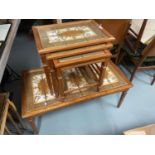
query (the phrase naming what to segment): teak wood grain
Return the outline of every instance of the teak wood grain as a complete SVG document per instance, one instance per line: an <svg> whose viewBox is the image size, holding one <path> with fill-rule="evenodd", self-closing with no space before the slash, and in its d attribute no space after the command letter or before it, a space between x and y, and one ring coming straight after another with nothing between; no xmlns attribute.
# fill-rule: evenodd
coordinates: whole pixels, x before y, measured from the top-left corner
<svg viewBox="0 0 155 155"><path fill-rule="evenodd" d="M22 117L25 118L30 118L38 116L48 112L52 111L69 106L75 104L99 97L120 92L122 92L126 91L132 87L132 85L131 83L120 70L116 65L112 64L112 65L114 68L127 84L123 86L116 88L114 88L110 90L105 90L98 92L94 92L93 94L85 96L68 101L59 101L56 103L50 104L46 106L42 106L42 108L37 110L27 110L27 106L29 103L26 97L26 93L29 91L26 86L27 84L27 76L28 74L32 74L36 72L37 71L42 70L40 69L28 71L23 73L22 92ZM29 96L29 98L32 98L32 96Z"/></svg>
<svg viewBox="0 0 155 155"><path fill-rule="evenodd" d="M100 60L103 61L106 59L110 59L112 57L112 53L111 55L110 51L104 50L106 51L100 51L100 55L94 55L87 57L71 60L63 62L59 62L58 59L54 59L54 61L53 59L55 67L57 68L61 67L70 66L72 67L78 65L76 66L83 65L83 63L92 63L92 64L97 62L98 60L100 63ZM47 58L49 60L50 60L48 56Z"/></svg>
<svg viewBox="0 0 155 155"><path fill-rule="evenodd" d="M55 52L48 54L47 55L48 59L54 59L61 58L65 57L78 55L88 53L103 50L101 51L106 50L110 50L113 46L113 44L111 43L105 43L107 44L95 45L97 46L92 46L81 48L79 48L71 50L63 51L59 52Z"/></svg>

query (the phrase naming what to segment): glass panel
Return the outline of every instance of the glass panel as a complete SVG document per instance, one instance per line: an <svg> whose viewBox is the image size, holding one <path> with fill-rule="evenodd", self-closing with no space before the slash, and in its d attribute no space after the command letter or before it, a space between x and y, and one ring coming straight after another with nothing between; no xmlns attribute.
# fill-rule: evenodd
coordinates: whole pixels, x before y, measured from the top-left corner
<svg viewBox="0 0 155 155"><path fill-rule="evenodd" d="M91 23L84 23L86 22L74 25L71 26L71 25L61 27L61 28L56 26L54 27L47 27L43 29L38 29L39 34L40 38L43 48L54 47L60 46L73 44L76 43L85 42L94 40L104 38L108 38L108 36L101 31L96 24L89 22Z"/></svg>
<svg viewBox="0 0 155 155"><path fill-rule="evenodd" d="M92 79L94 78L91 76L93 76L88 67L77 67L79 68L74 68L65 70L63 73L64 80L65 84L65 90L69 91L77 90L75 89L80 89L84 87L89 87L89 83L90 84L96 83L96 81ZM74 91L75 94L76 91Z"/></svg>
<svg viewBox="0 0 155 155"><path fill-rule="evenodd" d="M93 52L82 54L75 56L67 57L58 59L59 62L66 62L66 61L79 59L88 57L97 56L97 55L100 56L102 52L103 53L105 52L103 51L99 51L97 52Z"/></svg>

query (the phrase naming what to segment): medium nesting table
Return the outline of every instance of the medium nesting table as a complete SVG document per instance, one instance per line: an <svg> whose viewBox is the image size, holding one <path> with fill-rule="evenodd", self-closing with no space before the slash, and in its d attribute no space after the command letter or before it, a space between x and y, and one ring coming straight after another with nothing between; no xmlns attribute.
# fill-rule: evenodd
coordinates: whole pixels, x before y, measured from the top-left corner
<svg viewBox="0 0 155 155"><path fill-rule="evenodd" d="M99 51L88 53L78 55L74 56L66 57L62 57L58 56L53 58L52 56L47 56L48 64L49 62L49 65L52 60L56 71L56 75L52 75L51 73L51 76L57 77L57 80L54 81L58 81L57 88L58 88L57 91L59 92L59 96L61 100L63 100L65 96L65 93L68 93L72 91L76 91L76 89L81 89L82 92L82 88L85 89L89 87L96 87L97 89L97 91L99 91L103 81L105 75L105 71L108 63L112 55L111 54L109 51L105 50L106 51ZM86 85L79 87L80 83L79 82L83 76L87 79L87 83ZM69 78L77 82L77 86L67 85L67 82ZM95 72L93 64L94 64L97 66L98 66L99 71L97 72L99 73L97 78L97 74L95 74ZM98 65L101 65L100 68ZM84 84L86 81L83 81ZM66 79L65 77L66 75ZM89 81L88 79L89 77ZM65 88L66 86L66 90Z"/></svg>

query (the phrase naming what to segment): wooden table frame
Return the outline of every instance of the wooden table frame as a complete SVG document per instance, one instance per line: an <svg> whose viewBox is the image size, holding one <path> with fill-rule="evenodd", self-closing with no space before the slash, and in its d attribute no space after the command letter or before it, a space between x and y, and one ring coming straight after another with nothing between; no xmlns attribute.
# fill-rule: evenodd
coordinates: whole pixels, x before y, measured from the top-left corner
<svg viewBox="0 0 155 155"><path fill-rule="evenodd" d="M104 29L100 29L102 33L106 34L108 36L105 38L103 38L91 40L86 42L82 42L74 44L66 45L59 47L53 47L43 48L39 34L38 30L39 31L41 29L45 29L50 27L51 28L55 28L55 27L59 28L63 27L62 28L66 26L73 26L85 23L92 23L98 27L100 26L93 20L83 20L81 21L77 21L65 23L55 24L49 25L37 26L33 26L32 30L33 30L34 37L39 54L45 54L58 51L68 50L76 48L84 47L94 45L102 44L110 42L113 42L115 39L111 34Z"/></svg>
<svg viewBox="0 0 155 155"><path fill-rule="evenodd" d="M61 105L60 107L61 108L72 105L77 103L86 101L92 99L103 96L112 94L115 92L110 92L106 94L104 93L100 93L97 95L92 96L92 98L90 98L88 97L84 99L84 98L77 100L73 103L71 102L67 102ZM33 132L35 135L39 134L38 128L37 127L35 123L35 118L39 116L40 116L45 113L45 111L44 113L42 110L41 114L37 114L37 112L35 116L32 116L25 119L29 122L29 124L33 130ZM125 96L126 96L129 89L127 87L125 90L125 88L121 90L118 90L118 92L122 91L122 93L118 102L117 107L118 108L121 106L125 98ZM53 110L47 109L49 110L47 111L46 112L48 112L55 111ZM54 109L56 110L60 108L58 106L57 108Z"/></svg>
<svg viewBox="0 0 155 155"><path fill-rule="evenodd" d="M57 77L53 83L57 82L58 83L56 87L58 87L57 91L59 92L59 97L63 102L64 96L64 84L63 79L62 72L67 69L79 67L88 65L98 63L102 63L101 68L99 70L99 78L97 84L98 89L97 90L99 91L102 84L103 79L104 77L104 73L106 69L106 67L112 56L110 52L111 51L105 50L106 51L101 51L99 55L91 57L76 59L78 60L71 60L66 62L62 62L62 63L58 61L58 56L57 59L52 60L52 59L47 57L48 62L49 61L53 61L54 66L55 67L51 66L52 69L55 68L55 70L53 73L51 70L51 76L53 77ZM93 84L92 86L94 86Z"/></svg>
<svg viewBox="0 0 155 155"><path fill-rule="evenodd" d="M82 102L99 97L108 95L121 92L123 93L121 95L119 101L117 105L118 109L121 106L126 95L128 90L132 87L132 85L131 83L120 70L118 67L113 64L112 65L119 74L123 79L126 83L126 85L116 88L110 89L112 90L108 90L97 92L96 92L93 94L89 95L74 99L74 100L62 102L63 101L60 101L56 104L52 105L52 104L45 106L37 110L28 111L26 110L27 104L30 104L27 101L26 95L26 91L27 81L26 79L28 74L30 74L36 72L36 70L34 70L28 71L23 73L23 83L22 100L22 117L28 120L34 132L34 134L37 134L38 132L38 130L34 122L35 117L40 116L48 112L49 112L62 108L72 105Z"/></svg>
<svg viewBox="0 0 155 155"><path fill-rule="evenodd" d="M60 63L58 63L57 59L63 58L65 57L76 56L81 54L92 53L97 51L101 51L101 55L103 50L106 51L112 48L112 43L106 43L108 44L104 44L93 46L88 47L84 48L80 48L72 50L58 52L47 54L41 55L42 60L45 73L46 73L47 81L50 88L50 90L52 90L54 86L54 91L56 96L58 97L58 89L55 88L58 88L57 79L56 77L58 73L60 77L61 75L60 71L56 72L56 68L59 68L60 66L57 66L60 64ZM69 66L69 63L75 66L75 64L85 63L81 60L77 62L72 61L65 63L61 63L62 64L60 65L66 68L66 66ZM109 58L113 56L110 53L109 55L105 54L104 56L105 58L109 57ZM88 60L89 59L85 59L86 63ZM55 62L57 65L55 67ZM61 76L59 79L61 80ZM101 57L100 58L101 60ZM54 76L51 76L52 75Z"/></svg>
<svg viewBox="0 0 155 155"><path fill-rule="evenodd" d="M55 60L62 57L67 57L75 55L78 55L86 53L93 52L100 50L106 50L111 49L113 45L112 43L115 39L111 34L104 29L99 27L98 23L93 20L84 20L80 21L72 22L57 24L38 26L35 26L32 28L36 45L37 48L42 60L45 73L46 73L47 81L52 94L52 90L54 91L56 96L58 97L60 95L63 99L63 82L61 73L62 67L61 69L57 67L55 70ZM96 38L90 38L81 42L77 40L79 39L75 39L74 43L70 42L64 45L63 44L63 43L59 46L44 47L43 44L42 39L40 35L40 30L46 31L48 29L52 30L57 29L72 27L78 26L82 26L84 24L90 26L92 30L96 33ZM100 69L104 70L104 66ZM79 61L79 63L83 63L81 62ZM87 61L87 59L84 60Z"/></svg>

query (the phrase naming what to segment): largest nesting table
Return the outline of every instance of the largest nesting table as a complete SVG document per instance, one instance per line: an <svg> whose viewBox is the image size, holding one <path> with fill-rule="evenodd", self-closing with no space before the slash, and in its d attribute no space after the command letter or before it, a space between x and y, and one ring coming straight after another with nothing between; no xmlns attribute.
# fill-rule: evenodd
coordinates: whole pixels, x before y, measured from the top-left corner
<svg viewBox="0 0 155 155"><path fill-rule="evenodd" d="M46 77L43 69L36 69L24 72L23 74L22 93L22 117L28 120L33 129L35 134L39 133L38 132L37 128L34 122L34 118L36 117L55 110L68 106L99 97L105 96L111 94L122 92L122 93L118 102L117 107L120 107L127 92L132 86L130 82L117 66L111 62L110 62L106 70L106 77L103 84L102 89L99 93L94 89L93 88L87 89L83 91L80 91L80 88L75 94L74 92L70 94L65 97L64 101L61 101L56 98L54 94L51 94L51 93L48 86ZM70 85L76 85L76 84L72 79ZM83 80L82 78L81 81Z"/></svg>
<svg viewBox="0 0 155 155"><path fill-rule="evenodd" d="M42 59L43 64L43 68L27 71L23 73L23 81L22 104L22 116L28 120L33 129L36 134L38 132L37 128L33 120L35 117L54 110L61 108L84 101L103 96L115 93L122 92L120 99L117 106L119 108L128 90L132 85L128 79L124 75L116 65L111 62L111 54L109 50L112 46L112 42L116 39L105 30L100 28L98 24L91 20L87 20L85 21L73 22L69 23L54 25L41 26L37 26L33 27L34 35L38 51ZM62 84L64 89L59 89L59 87L62 88ZM60 100L59 96L64 98ZM61 78L59 76L61 72Z"/></svg>

